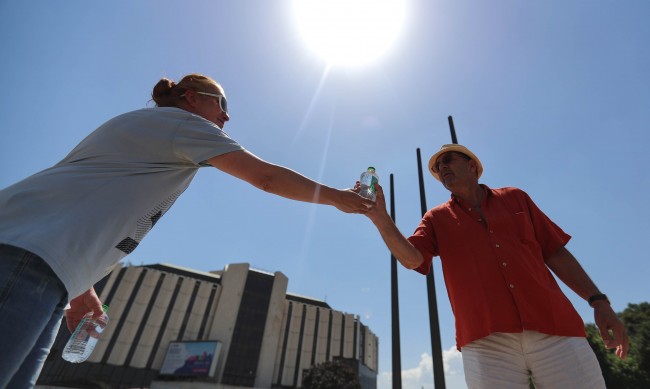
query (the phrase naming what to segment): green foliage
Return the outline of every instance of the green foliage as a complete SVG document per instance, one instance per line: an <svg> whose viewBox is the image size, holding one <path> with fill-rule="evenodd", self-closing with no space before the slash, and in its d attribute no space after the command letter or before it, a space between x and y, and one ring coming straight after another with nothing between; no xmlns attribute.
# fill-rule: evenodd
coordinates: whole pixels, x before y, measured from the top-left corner
<svg viewBox="0 0 650 389"><path fill-rule="evenodd" d="M625 324L630 338L630 346L631 350L630 354L634 355L638 363L639 369L650 375L650 303L645 302L640 304L629 304L627 309L620 315L622 320Z"/></svg>
<svg viewBox="0 0 650 389"><path fill-rule="evenodd" d="M630 304L619 316L627 329L630 345L630 349L626 360L621 360L614 354L613 350L606 349L597 327L593 324L587 324L585 328L587 332L587 338L598 359L608 389L645 389L650 388L650 303L645 302L638 304Z"/></svg>
<svg viewBox="0 0 650 389"><path fill-rule="evenodd" d="M303 377L302 386L303 389L360 389L361 387L357 374L349 367L340 361L336 361L325 362L314 366L310 369L306 371Z"/></svg>

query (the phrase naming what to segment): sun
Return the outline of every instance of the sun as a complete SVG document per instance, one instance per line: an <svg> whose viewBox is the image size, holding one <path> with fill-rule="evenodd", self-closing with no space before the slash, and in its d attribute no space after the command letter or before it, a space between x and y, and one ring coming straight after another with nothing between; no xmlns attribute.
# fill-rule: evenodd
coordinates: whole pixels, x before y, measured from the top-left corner
<svg viewBox="0 0 650 389"><path fill-rule="evenodd" d="M311 48L331 65L348 65L353 66L366 64L378 58L390 48L397 38L402 27L405 16L405 0L294 0L294 13L298 28L303 38Z"/></svg>

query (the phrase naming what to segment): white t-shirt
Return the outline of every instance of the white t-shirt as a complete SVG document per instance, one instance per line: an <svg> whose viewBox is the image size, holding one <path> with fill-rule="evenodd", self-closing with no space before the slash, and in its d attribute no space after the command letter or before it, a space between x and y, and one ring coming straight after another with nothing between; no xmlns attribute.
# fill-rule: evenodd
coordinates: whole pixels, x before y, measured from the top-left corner
<svg viewBox="0 0 650 389"><path fill-rule="evenodd" d="M149 231L188 186L198 170L209 158L230 152L244 149L217 126L208 120L178 108L148 108L127 113L111 119L88 136L59 163L0 191L0 242L16 246L32 252L45 260L67 288L70 299L78 296L111 271L120 259L132 252Z"/></svg>

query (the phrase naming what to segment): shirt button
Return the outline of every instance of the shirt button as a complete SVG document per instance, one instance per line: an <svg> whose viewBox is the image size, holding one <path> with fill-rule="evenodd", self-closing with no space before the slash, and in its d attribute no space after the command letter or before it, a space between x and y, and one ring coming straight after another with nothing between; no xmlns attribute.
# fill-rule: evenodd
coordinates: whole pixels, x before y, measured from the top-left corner
<svg viewBox="0 0 650 389"><path fill-rule="evenodd" d="M495 247L498 248L501 246L498 244L496 244Z"/></svg>
<svg viewBox="0 0 650 389"><path fill-rule="evenodd" d="M502 262L502 266L505 267L507 266L507 263L506 262Z"/></svg>
<svg viewBox="0 0 650 389"><path fill-rule="evenodd" d="M479 217L478 221L481 222L484 220L480 218Z"/></svg>
<svg viewBox="0 0 650 389"><path fill-rule="evenodd" d="M514 289L515 285L514 287L514 284L509 284L509 287L512 289Z"/></svg>
<svg viewBox="0 0 650 389"><path fill-rule="evenodd" d="M488 231L491 233L493 233L493 230Z"/></svg>

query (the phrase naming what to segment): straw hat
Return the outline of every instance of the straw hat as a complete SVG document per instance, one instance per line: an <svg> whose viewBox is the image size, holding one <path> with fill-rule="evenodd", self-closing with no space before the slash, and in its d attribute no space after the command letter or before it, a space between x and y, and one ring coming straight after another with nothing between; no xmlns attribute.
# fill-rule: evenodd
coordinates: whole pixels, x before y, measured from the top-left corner
<svg viewBox="0 0 650 389"><path fill-rule="evenodd" d="M466 155L476 162L477 166L478 178L482 175L483 169L482 165L479 159L468 149L465 146L457 144L446 144L441 147L441 149L432 156L429 161L429 170L434 177L439 181L440 181L439 173L436 169L434 165L439 156L444 153L451 152L457 152Z"/></svg>

